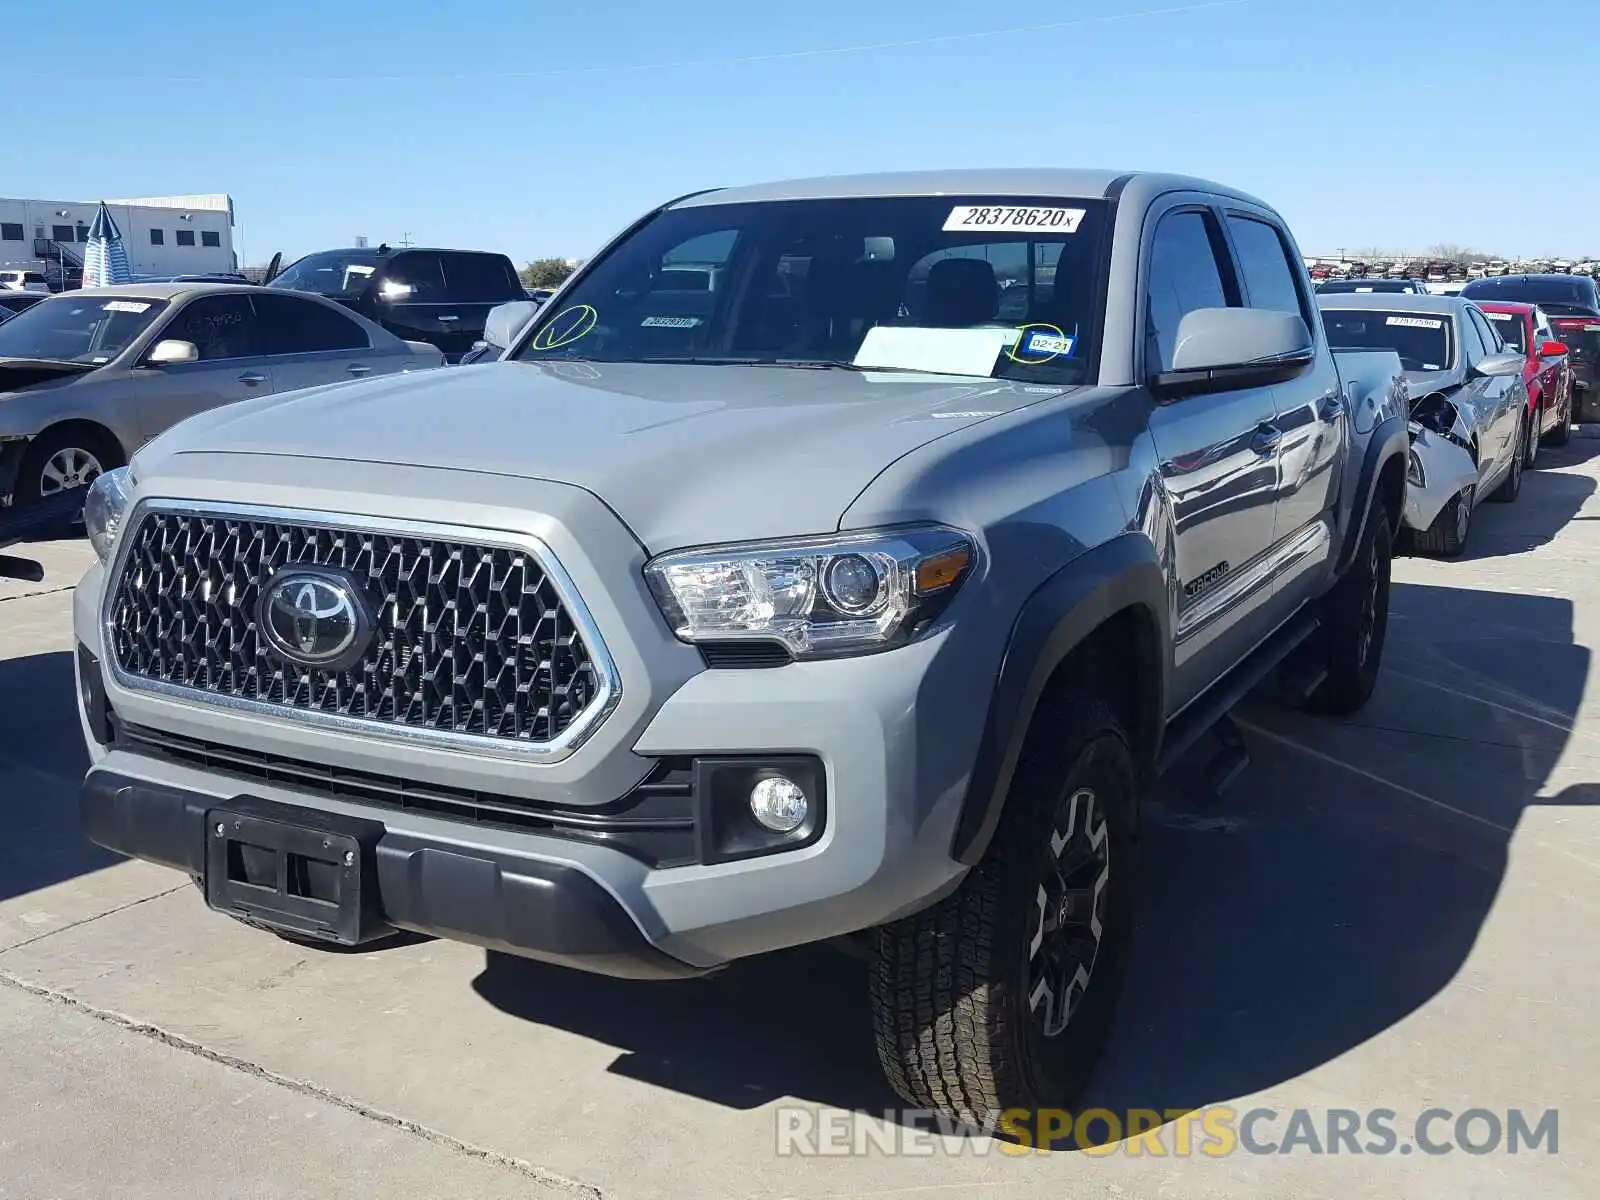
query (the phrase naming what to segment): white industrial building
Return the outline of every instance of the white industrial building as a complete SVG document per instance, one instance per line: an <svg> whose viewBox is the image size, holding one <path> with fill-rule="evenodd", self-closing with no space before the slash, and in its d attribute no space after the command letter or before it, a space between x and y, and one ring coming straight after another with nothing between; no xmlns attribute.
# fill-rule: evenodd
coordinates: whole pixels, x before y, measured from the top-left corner
<svg viewBox="0 0 1600 1200"><path fill-rule="evenodd" d="M227 193L174 196L106 199L107 205L120 230L132 270L137 275L168 275L237 270L233 240L234 218L232 199ZM0 198L0 265L43 270L54 284L64 270L72 278L82 268L82 254L101 200L68 201Z"/></svg>

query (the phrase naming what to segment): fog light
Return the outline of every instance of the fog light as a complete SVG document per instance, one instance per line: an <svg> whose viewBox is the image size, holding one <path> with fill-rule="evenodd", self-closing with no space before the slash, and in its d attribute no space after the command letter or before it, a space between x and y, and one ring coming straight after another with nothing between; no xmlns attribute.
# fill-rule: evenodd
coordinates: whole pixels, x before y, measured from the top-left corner
<svg viewBox="0 0 1600 1200"><path fill-rule="evenodd" d="M750 809L756 820L765 828L776 833L789 833L799 828L807 818L809 806L805 792L794 781L782 776L770 776L757 782L750 792Z"/></svg>

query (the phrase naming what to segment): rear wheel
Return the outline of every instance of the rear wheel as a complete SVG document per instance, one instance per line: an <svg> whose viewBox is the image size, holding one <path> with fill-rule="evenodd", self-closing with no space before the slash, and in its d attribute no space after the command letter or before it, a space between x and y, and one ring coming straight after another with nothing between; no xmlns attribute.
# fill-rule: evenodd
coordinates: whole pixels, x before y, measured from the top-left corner
<svg viewBox="0 0 1600 1200"><path fill-rule="evenodd" d="M1560 407L1556 423L1545 436L1544 441L1552 447L1562 447L1569 443L1573 416L1572 411L1571 389L1569 388L1567 398Z"/></svg>
<svg viewBox="0 0 1600 1200"><path fill-rule="evenodd" d="M1360 709L1369 699L1375 687L1386 637L1392 562L1393 538L1389 515L1380 504L1374 504L1354 563L1326 597L1318 636L1324 649L1327 677L1306 703L1311 711L1333 715L1347 715Z"/></svg>
<svg viewBox="0 0 1600 1200"><path fill-rule="evenodd" d="M975 1125L1002 1108L1067 1107L1081 1091L1108 1037L1133 931L1135 772L1126 737L1102 704L1082 695L1062 694L1040 706L990 848L954 893L932 907L877 930L870 990L879 1060L892 1086L907 1102Z"/></svg>
<svg viewBox="0 0 1600 1200"><path fill-rule="evenodd" d="M1531 411L1530 423L1526 433L1524 451L1524 461L1525 469L1531 469L1535 466L1541 441L1540 432L1543 422L1543 406L1540 402Z"/></svg>

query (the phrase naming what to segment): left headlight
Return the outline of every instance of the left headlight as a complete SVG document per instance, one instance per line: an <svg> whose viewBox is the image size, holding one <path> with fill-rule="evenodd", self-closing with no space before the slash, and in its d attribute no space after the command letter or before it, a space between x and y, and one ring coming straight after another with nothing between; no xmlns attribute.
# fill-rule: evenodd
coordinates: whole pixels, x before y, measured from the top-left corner
<svg viewBox="0 0 1600 1200"><path fill-rule="evenodd" d="M102 563L109 563L133 490L133 480L128 467L120 467L102 473L91 484L84 505L84 520L89 541Z"/></svg>
<svg viewBox="0 0 1600 1200"><path fill-rule="evenodd" d="M922 526L786 542L752 543L672 553L653 559L645 568L647 581L675 635L690 643L777 642L798 660L856 654L898 646L926 631L970 575L977 562L977 544L969 535L941 526Z"/></svg>

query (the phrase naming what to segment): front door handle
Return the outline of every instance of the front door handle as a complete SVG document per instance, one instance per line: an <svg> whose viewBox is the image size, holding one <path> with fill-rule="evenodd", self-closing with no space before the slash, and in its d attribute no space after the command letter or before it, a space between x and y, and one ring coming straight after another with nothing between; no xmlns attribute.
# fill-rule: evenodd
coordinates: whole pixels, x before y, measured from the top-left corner
<svg viewBox="0 0 1600 1200"><path fill-rule="evenodd" d="M1343 399L1338 392L1329 392L1320 399L1317 408L1317 416L1319 421L1327 423L1335 420L1344 412L1344 404Z"/></svg>
<svg viewBox="0 0 1600 1200"><path fill-rule="evenodd" d="M352 363L347 368L348 373L357 377L367 375L371 370L371 366L361 363Z"/></svg>
<svg viewBox="0 0 1600 1200"><path fill-rule="evenodd" d="M1269 422L1259 425L1251 440L1251 449L1260 454L1268 454L1274 451L1279 445L1283 436L1282 431L1275 425Z"/></svg>
<svg viewBox="0 0 1600 1200"><path fill-rule="evenodd" d="M253 387L266 382L268 378L264 375L253 371L249 371L242 374L238 377L239 381Z"/></svg>

